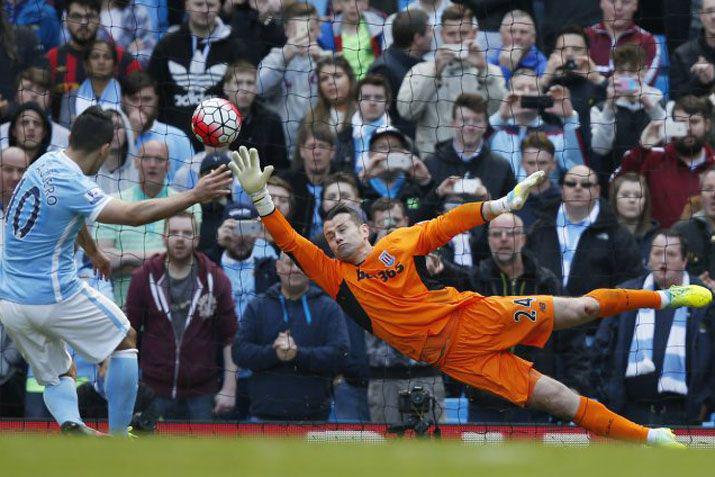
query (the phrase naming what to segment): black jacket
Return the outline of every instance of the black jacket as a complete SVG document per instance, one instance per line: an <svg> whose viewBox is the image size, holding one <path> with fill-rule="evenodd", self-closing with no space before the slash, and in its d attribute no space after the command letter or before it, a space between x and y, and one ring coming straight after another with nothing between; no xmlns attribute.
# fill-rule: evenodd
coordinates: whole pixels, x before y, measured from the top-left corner
<svg viewBox="0 0 715 477"><path fill-rule="evenodd" d="M696 75L691 74L690 69L698 60L701 55L709 62L715 64L715 49L708 46L705 40L703 32L701 32L698 38L688 41L676 49L671 58L670 71L670 98L676 100L682 96L690 94L698 96L705 96L709 95L715 83L715 81L705 84L701 83Z"/></svg>
<svg viewBox="0 0 715 477"><path fill-rule="evenodd" d="M3 73L0 79L0 94L4 100L10 101L15 98L16 92L16 81L17 75L26 69L33 66L42 67L47 67L47 61L44 54L42 45L33 31L27 27L21 26L17 26L7 23L8 28L13 28L14 37L15 59L10 58L7 46L3 45L0 39L0 69Z"/></svg>
<svg viewBox="0 0 715 477"><path fill-rule="evenodd" d="M591 107L598 103L606 100L606 81L598 85L578 75L569 75L557 77L552 81L550 85L561 85L569 88L570 96L574 110L579 114L580 126L580 131L584 141L586 150L591 151L591 145L590 112Z"/></svg>
<svg viewBox="0 0 715 477"><path fill-rule="evenodd" d="M625 381L625 374L638 311L630 311L601 321L595 339L595 343L592 349L595 354L592 381L598 389L598 396L615 412L621 411L628 400ZM686 341L686 359L688 394L685 399L686 411L690 422L682 424L698 423L702 404L712 407L713 377L713 350L712 307L692 309L687 322ZM653 359L657 370L662 370L664 354L669 332L660 333L656 330L654 337L654 348ZM656 310L656 327L671 327L674 315L674 309ZM619 285L622 288L641 289L646 276L644 275ZM693 283L703 285L698 281L693 279Z"/></svg>
<svg viewBox="0 0 715 477"><path fill-rule="evenodd" d="M284 170L290 168L283 130L282 122L279 116L265 107L259 97L255 99L248 114L244 116L240 132L236 140L231 146L230 150L237 150L242 144L248 148L256 148L261 158L261 166L273 165L276 170Z"/></svg>
<svg viewBox="0 0 715 477"><path fill-rule="evenodd" d="M715 277L715 248L712 241L713 232L705 217L696 215L689 220L680 221L674 225L674 228L682 234L686 240L688 252L688 257L687 271L694 276L699 276L704 272L709 272L711 277Z"/></svg>
<svg viewBox="0 0 715 477"><path fill-rule="evenodd" d="M259 18L258 12L250 7L249 3L245 2L234 7L230 21L232 32L232 36L240 40L245 45L247 57L252 64L258 65L263 58L269 53L272 48L285 46L286 38L283 27L274 19L264 23Z"/></svg>
<svg viewBox="0 0 715 477"><path fill-rule="evenodd" d="M236 365L254 371L249 382L250 414L258 418L280 420L327 420L330 408L330 391L333 376L342 368L348 349L348 339L343 315L337 304L318 288L312 287L304 295L310 314L310 323L305 315L303 300L285 300L285 316L281 301L280 283L247 305L232 352ZM279 360L272 345L279 333L288 330L298 346L298 353L294 361L284 362Z"/></svg>
<svg viewBox="0 0 715 477"><path fill-rule="evenodd" d="M581 296L596 288L609 288L641 274L643 267L639 250L635 240L628 230L618 224L615 216L605 201L600 201L600 212L595 222L582 233L572 262L567 286L563 293L568 296ZM563 280L562 257L556 226L557 206L549 215L535 223L527 241L527 249L540 258L539 262L554 273L562 284ZM586 328L591 332L595 331L595 324Z"/></svg>
<svg viewBox="0 0 715 477"><path fill-rule="evenodd" d="M158 82L159 100L159 120L182 130L192 139L195 149L201 150L202 146L191 130L191 118L195 108L203 100L217 95L227 66L238 60L246 57L242 44L239 40L229 36L231 32L229 27L221 23L214 31L206 60L202 67L195 59L204 49L203 42L197 42L196 53L193 49L192 35L186 23L174 30L170 30L157 44L150 59L147 71Z"/></svg>
<svg viewBox="0 0 715 477"><path fill-rule="evenodd" d="M423 60L409 55L403 50L392 45L385 50L380 57L375 60L368 71L369 74L378 74L384 76L389 82L393 96L389 111L390 118L392 119L392 124L413 139L415 134L415 127L413 123L402 118L397 111L397 93L406 75L411 68Z"/></svg>

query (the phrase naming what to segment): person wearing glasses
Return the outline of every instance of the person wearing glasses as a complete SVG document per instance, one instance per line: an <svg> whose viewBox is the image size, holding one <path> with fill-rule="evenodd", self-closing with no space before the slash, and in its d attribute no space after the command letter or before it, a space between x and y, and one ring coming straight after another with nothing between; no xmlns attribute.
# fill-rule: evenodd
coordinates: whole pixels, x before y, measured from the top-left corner
<svg viewBox="0 0 715 477"><path fill-rule="evenodd" d="M542 265L551 270L560 280L565 296L580 296L595 288L611 288L629 279L637 277L644 269L638 245L630 232L619 223L606 201L601 199L601 192L596 173L586 166L580 165L571 168L565 175L561 185L561 201L546 215L535 223L528 239L527 248L538 256ZM596 326L590 325L586 329L588 344L596 330Z"/></svg>

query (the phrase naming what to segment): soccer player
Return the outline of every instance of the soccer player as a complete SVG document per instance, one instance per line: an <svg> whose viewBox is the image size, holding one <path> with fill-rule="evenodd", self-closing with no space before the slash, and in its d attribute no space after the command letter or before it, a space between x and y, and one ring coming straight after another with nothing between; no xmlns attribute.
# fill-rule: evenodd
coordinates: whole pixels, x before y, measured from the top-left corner
<svg viewBox="0 0 715 477"><path fill-rule="evenodd" d="M99 187L87 177L96 174L109 153L114 129L111 116L96 106L87 109L73 124L67 150L46 153L29 167L10 200L3 226L6 239L0 272L0 320L33 371L38 382L45 386L44 399L49 411L65 431L88 434L94 433L80 419L72 359L65 348L65 342L90 362L99 363L108 360L104 389L108 400L110 434L125 435L133 413L138 381L136 334L126 317L116 305L78 278L73 259L74 244L77 240L97 266L106 270L107 260L97 249L86 228L85 221L137 226L169 217L197 203L230 194L231 172L224 166L204 176L193 190L162 199L153 199L129 203L105 195Z"/></svg>
<svg viewBox="0 0 715 477"><path fill-rule="evenodd" d="M244 189L251 197L265 225L280 248L291 256L308 276L337 301L348 315L364 328L412 359L429 363L458 380L506 399L520 406L528 406L574 422L597 435L660 446L683 447L668 428L650 429L634 423L614 413L598 402L582 397L561 383L533 369L532 364L509 352L510 347L521 344L543 347L553 330L568 328L628 310L688 306L703 307L712 301L712 294L706 288L690 285L655 291L645 290L599 289L577 299L547 296L485 297L473 292L460 292L430 279L426 267L426 256L455 236L502 214L520 209L531 191L546 175L540 170L519 184L506 196L496 200L463 204L434 219L394 231L372 245L368 242L369 228L351 208L338 205L328 213L324 225L324 235L336 259L330 259L317 247L294 231L273 204L265 185L273 169L269 166L261 170L257 151L241 147L233 156L231 168Z"/></svg>

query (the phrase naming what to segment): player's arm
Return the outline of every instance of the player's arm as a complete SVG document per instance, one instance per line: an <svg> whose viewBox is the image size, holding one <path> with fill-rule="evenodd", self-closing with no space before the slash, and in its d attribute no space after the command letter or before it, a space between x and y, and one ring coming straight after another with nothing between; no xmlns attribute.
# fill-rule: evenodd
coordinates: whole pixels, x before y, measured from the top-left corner
<svg viewBox="0 0 715 477"><path fill-rule="evenodd" d="M543 171L538 171L516 185L514 189L505 196L496 200L463 204L434 219L420 223L415 226L421 233L417 245L416 254L426 254L442 246L448 242L455 236L483 224L504 213L511 212L521 209L526 201L531 190L547 177Z"/></svg>
<svg viewBox="0 0 715 477"><path fill-rule="evenodd" d="M118 199L114 199L108 202L97 216L97 221L102 223L135 226L149 224L172 216L190 207L195 204L212 200L216 198L223 197L231 193L230 187L232 180L230 171L226 167L222 166L201 178L195 188L166 198L150 199L137 202L126 202Z"/></svg>
<svg viewBox="0 0 715 477"><path fill-rule="evenodd" d="M111 268L111 259L105 255L101 249L93 239L86 225L81 228L76 241L83 250L92 263L94 270L98 273L101 278L109 279Z"/></svg>
<svg viewBox="0 0 715 477"><path fill-rule="evenodd" d="M264 224L279 248L294 258L297 263L306 275L314 281L333 298L337 294L340 281L337 262L327 257L319 248L296 232L281 213L275 207L266 187L267 181L273 171L273 166L268 166L261 172L258 152L253 148L249 151L242 145L237 152L233 152L233 160L229 166L239 181L243 189L251 198Z"/></svg>

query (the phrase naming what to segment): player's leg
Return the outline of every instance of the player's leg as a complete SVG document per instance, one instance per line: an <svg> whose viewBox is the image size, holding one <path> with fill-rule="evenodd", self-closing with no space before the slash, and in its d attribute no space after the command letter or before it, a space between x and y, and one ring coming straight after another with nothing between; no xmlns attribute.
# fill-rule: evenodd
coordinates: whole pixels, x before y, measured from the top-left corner
<svg viewBox="0 0 715 477"><path fill-rule="evenodd" d="M572 421L587 430L597 435L625 441L672 447L684 447L676 441L673 433L668 429L663 428L655 429L650 429L635 423L621 416L606 408L603 404L580 395L560 382L531 369L529 373L530 393L527 403L528 407L546 412L566 421Z"/></svg>
<svg viewBox="0 0 715 477"><path fill-rule="evenodd" d="M125 434L133 416L138 386L138 354L136 342L136 331L130 327L125 337L108 359L107 371L105 376L104 387L108 403L109 425L111 433Z"/></svg>
<svg viewBox="0 0 715 477"><path fill-rule="evenodd" d="M704 307L712 301L712 293L706 288L695 285L688 286L674 286L667 290L599 289L594 290L584 296L575 298L554 297L554 329L558 330L577 326L591 321L597 318L613 316L623 312L645 308L661 309L667 307L676 308L685 306L692 307Z"/></svg>

